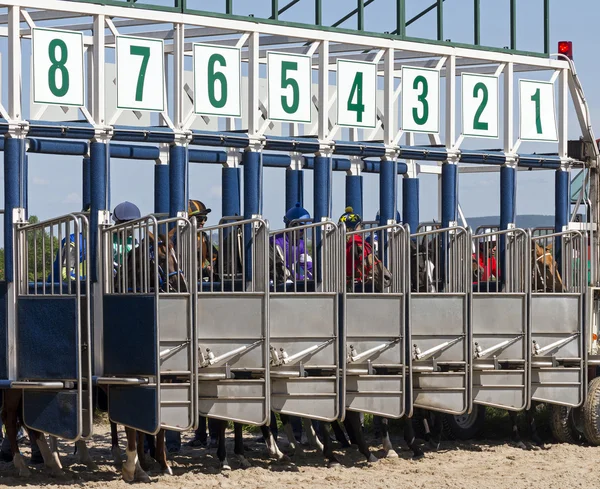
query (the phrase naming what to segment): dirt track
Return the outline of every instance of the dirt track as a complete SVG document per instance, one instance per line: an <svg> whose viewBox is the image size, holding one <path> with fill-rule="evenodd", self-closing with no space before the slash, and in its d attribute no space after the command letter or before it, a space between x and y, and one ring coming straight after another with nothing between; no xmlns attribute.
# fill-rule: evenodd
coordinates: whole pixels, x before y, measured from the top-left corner
<svg viewBox="0 0 600 489"><path fill-rule="evenodd" d="M248 435L247 446L253 450L248 453L248 458L254 467L246 470L241 470L234 459L230 459L234 470L227 474L220 474L218 461L213 450L183 447L181 453L171 457L174 477L151 473L154 487L179 488L191 487L233 489L262 488L345 488L368 489L391 488L471 488L484 489L583 488L600 487L596 466L600 455L600 448L581 446L553 444L545 451L523 451L497 439L472 443L442 442L439 452L428 452L425 459L415 462L410 459L411 453L402 448L400 433L394 433L393 440L401 458L380 461L375 464L367 464L357 450L336 451L343 465L339 468L327 469L322 458L314 450L310 450L294 464L280 464L270 461L263 446L254 441L254 435ZM85 467L76 464L71 445L61 444L61 454L66 474L64 479L51 479L39 465L33 468L33 475L28 479L16 478L12 464L0 463L0 486L22 486L30 488L51 488L68 485L107 489L132 487L122 481L110 458L108 425L100 424L89 450L101 469L96 473L87 473ZM382 456L381 446L375 446L376 454ZM29 447L23 447L24 456L29 457ZM280 443L284 451L287 445Z"/></svg>

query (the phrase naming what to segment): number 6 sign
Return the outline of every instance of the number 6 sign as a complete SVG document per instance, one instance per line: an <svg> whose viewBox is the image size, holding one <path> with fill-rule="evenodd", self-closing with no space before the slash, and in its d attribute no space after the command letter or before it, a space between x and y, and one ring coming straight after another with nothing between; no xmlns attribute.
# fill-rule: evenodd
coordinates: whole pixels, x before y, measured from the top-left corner
<svg viewBox="0 0 600 489"><path fill-rule="evenodd" d="M116 36L117 92L117 108L124 109L155 111L162 112L164 108L164 48L162 40L149 39L124 36Z"/></svg>
<svg viewBox="0 0 600 489"><path fill-rule="evenodd" d="M83 53L83 33L50 29L34 28L32 33L33 47L32 51L33 97L34 103L41 104L73 106L84 106Z"/></svg>

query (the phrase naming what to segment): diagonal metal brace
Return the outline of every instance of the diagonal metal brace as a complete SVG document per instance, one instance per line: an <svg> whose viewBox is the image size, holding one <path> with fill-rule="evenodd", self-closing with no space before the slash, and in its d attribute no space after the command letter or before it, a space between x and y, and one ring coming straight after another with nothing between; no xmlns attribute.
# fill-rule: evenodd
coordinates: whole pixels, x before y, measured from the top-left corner
<svg viewBox="0 0 600 489"><path fill-rule="evenodd" d="M358 354L353 345L350 345L350 351L347 359L347 363L356 363L364 359L372 356L396 344L401 340L397 339L393 340L393 341L379 345L363 352Z"/></svg>
<svg viewBox="0 0 600 489"><path fill-rule="evenodd" d="M544 347L540 347L538 343L533 339L533 347L532 354L538 356L542 356L547 353L547 352L560 347L578 337L579 336L578 332L567 337L550 344Z"/></svg>
<svg viewBox="0 0 600 489"><path fill-rule="evenodd" d="M477 359L483 358L516 342L523 338L524 334L520 334L515 337L501 342L482 351L481 348L477 342L474 343L475 349L474 354L474 358Z"/></svg>
<svg viewBox="0 0 600 489"><path fill-rule="evenodd" d="M170 348L169 348L160 352L159 357L161 361L165 360L173 355L189 346L190 342L189 340L188 340L174 347Z"/></svg>
<svg viewBox="0 0 600 489"><path fill-rule="evenodd" d="M430 349L422 353L416 344L413 345L413 358L416 360L425 360L432 356L438 352L450 347L463 339L463 337L461 336L449 341L445 342Z"/></svg>
<svg viewBox="0 0 600 489"><path fill-rule="evenodd" d="M326 346L334 341L333 338L319 344L313 345L305 349L290 356L287 353L283 348L280 349L281 353L279 355L276 351L274 347L271 347L272 366L287 365L293 363L298 360Z"/></svg>
<svg viewBox="0 0 600 489"><path fill-rule="evenodd" d="M204 368L212 366L227 360L237 355L262 343L264 343L262 339L254 342L248 345L245 345L225 353L219 356L214 356L214 354L211 350L207 348L207 354L205 357L201 352L201 357L200 368Z"/></svg>

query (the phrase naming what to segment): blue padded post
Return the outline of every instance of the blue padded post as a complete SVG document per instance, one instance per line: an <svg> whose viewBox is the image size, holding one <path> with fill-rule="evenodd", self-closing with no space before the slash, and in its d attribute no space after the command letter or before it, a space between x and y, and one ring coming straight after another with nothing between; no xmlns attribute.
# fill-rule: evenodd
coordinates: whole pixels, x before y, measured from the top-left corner
<svg viewBox="0 0 600 489"><path fill-rule="evenodd" d="M563 231L563 227L567 226L569 222L570 206L570 193L569 189L570 185L570 172L565 169L560 169L555 171L555 232L559 233ZM555 257L560 270L561 268L562 258L561 254L562 248L562 241L560 237L556 237L554 246L555 248Z"/></svg>
<svg viewBox="0 0 600 489"><path fill-rule="evenodd" d="M178 213L187 211L187 202L186 193L188 177L187 172L188 165L187 160L188 155L186 146L178 144L171 144L169 151L169 217L176 217Z"/></svg>
<svg viewBox="0 0 600 489"><path fill-rule="evenodd" d="M362 216L363 214L363 175L355 175L347 174L345 181L345 189L346 207L353 207L354 212Z"/></svg>
<svg viewBox="0 0 600 489"><path fill-rule="evenodd" d="M84 210L88 209L91 205L91 159L88 157L84 157L82 164L82 209Z"/></svg>
<svg viewBox="0 0 600 489"><path fill-rule="evenodd" d="M404 220L404 224L408 225L410 229L410 233L416 233L418 226L420 217L419 216L419 182L418 178L409 178L405 177L402 181L403 190L402 193L402 212Z"/></svg>
<svg viewBox="0 0 600 489"><path fill-rule="evenodd" d="M241 215L241 177L241 169L238 167L222 167L222 216L228 216Z"/></svg>
<svg viewBox="0 0 600 489"><path fill-rule="evenodd" d="M261 215L262 193L262 160L260 152L247 150L243 153L242 160L243 164L244 190L244 219L250 219L254 215ZM248 224L244 231L244 244L246 255L245 271L247 279L251 278L252 274L252 261L251 257L252 235L251 228Z"/></svg>
<svg viewBox="0 0 600 489"><path fill-rule="evenodd" d="M22 183L23 201L23 206L25 209L25 216L27 220L29 216L28 206L29 208L28 193L28 168L29 158L27 154L25 154L23 162L23 179Z"/></svg>
<svg viewBox="0 0 600 489"><path fill-rule="evenodd" d="M457 164L444 163L442 166L442 193L441 197L442 203L442 228L448 228L451 221L456 221L457 211Z"/></svg>
<svg viewBox="0 0 600 489"><path fill-rule="evenodd" d="M508 229L508 225L515 222L516 182L516 168L506 165L501 167L500 172L500 229L504 230ZM497 252L499 257L500 273L500 280L503 282L506 276L506 239L505 235L501 235L498 243Z"/></svg>
<svg viewBox="0 0 600 489"><path fill-rule="evenodd" d="M380 172L379 177L380 193L379 197L380 203L380 213L379 225L386 225L389 220L396 218L396 189L397 165L395 161L391 159L382 159L380 163Z"/></svg>
<svg viewBox="0 0 600 489"><path fill-rule="evenodd" d="M302 207L304 204L304 174L303 170L299 170L288 168L285 175L286 180L285 195L285 211L286 211L293 207L299 202Z"/></svg>
<svg viewBox="0 0 600 489"><path fill-rule="evenodd" d="M20 203L20 168L23 163L24 151L24 140L19 138L8 138L5 140L4 157L4 208L5 212L4 217L4 255L5 277L7 282L13 282L14 278L13 247L13 227L12 218L14 209L19 207Z"/></svg>
<svg viewBox="0 0 600 489"><path fill-rule="evenodd" d="M98 232L98 212L101 210L108 210L109 206L107 190L109 186L107 178L110 163L108 143L93 141L90 146L90 195L91 199L90 222L90 244L91 274L93 283L100 281L100 270L98 267L99 245Z"/></svg>
<svg viewBox="0 0 600 489"><path fill-rule="evenodd" d="M313 185L314 191L314 205L313 214L314 222L320 222L322 218L326 218L331 216L331 169L332 161L331 157L316 156L314 160L314 181Z"/></svg>
<svg viewBox="0 0 600 489"><path fill-rule="evenodd" d="M170 170L169 165L161 164L156 164L154 170L154 213L170 213L170 193L169 178Z"/></svg>

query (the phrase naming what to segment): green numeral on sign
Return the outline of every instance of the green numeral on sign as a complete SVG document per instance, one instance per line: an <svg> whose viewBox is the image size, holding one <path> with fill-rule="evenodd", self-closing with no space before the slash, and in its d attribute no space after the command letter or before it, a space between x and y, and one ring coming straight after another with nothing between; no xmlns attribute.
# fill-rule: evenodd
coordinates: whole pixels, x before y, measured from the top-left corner
<svg viewBox="0 0 600 489"><path fill-rule="evenodd" d="M429 106L428 102L426 98L428 94L428 84L427 80L424 76L418 75L414 80L413 85L413 89L415 90L419 89L419 84L421 87L421 92L417 99L422 105L422 114L423 115L419 116L419 112L416 107L412 109L413 118L417 125L423 125L427 123L429 114Z"/></svg>
<svg viewBox="0 0 600 489"><path fill-rule="evenodd" d="M540 111L540 91L539 87L531 98L532 101L535 102L536 118L536 130L537 134L543 134L542 127Z"/></svg>
<svg viewBox="0 0 600 489"><path fill-rule="evenodd" d="M53 39L49 44L49 58L52 63L48 72L48 80L50 91L57 97L62 97L66 95L69 89L69 73L65 65L68 59L68 50L64 41L60 39ZM61 75L61 85L59 88L56 83L57 71L59 71ZM59 58L57 60L56 53L57 47L60 52Z"/></svg>
<svg viewBox="0 0 600 489"><path fill-rule="evenodd" d="M357 116L357 122L361 123L363 119L363 114L365 110L365 107L363 103L363 72L357 72L354 79L349 98L347 102L347 111L355 111ZM352 102L356 96L356 103Z"/></svg>
<svg viewBox="0 0 600 489"><path fill-rule="evenodd" d="M150 48L145 46L136 46L132 45L130 48L130 54L136 56L143 56L137 83L135 99L137 102L141 102L143 99L143 94L145 77L150 56Z"/></svg>
<svg viewBox="0 0 600 489"><path fill-rule="evenodd" d="M480 82L474 86L473 93L473 97L477 99L479 98L479 92L483 93L482 94L482 100L475 114L473 126L475 130L482 130L487 131L489 126L487 122L481 122L480 119L484 110L487 105L488 101L488 91L487 87L484 83Z"/></svg>
<svg viewBox="0 0 600 489"><path fill-rule="evenodd" d="M216 108L220 108L224 107L227 101L228 88L226 76L221 72L215 72L215 65L218 63L221 67L226 67L226 59L220 54L214 54L210 56L208 63L208 94L211 105ZM220 83L221 89L221 96L217 99L215 96L215 85L217 81Z"/></svg>
<svg viewBox="0 0 600 489"><path fill-rule="evenodd" d="M283 61L281 67L281 88L292 87L292 103L288 104L288 97L282 95L281 100L282 106L284 111L289 114L293 114L298 110L299 104L299 87L298 83L295 79L287 77L288 71L296 71L298 68L298 63L296 62Z"/></svg>

